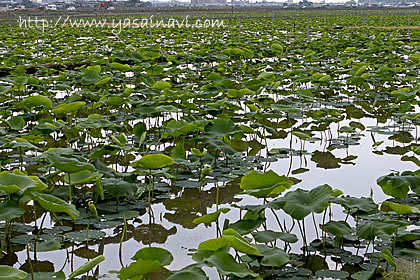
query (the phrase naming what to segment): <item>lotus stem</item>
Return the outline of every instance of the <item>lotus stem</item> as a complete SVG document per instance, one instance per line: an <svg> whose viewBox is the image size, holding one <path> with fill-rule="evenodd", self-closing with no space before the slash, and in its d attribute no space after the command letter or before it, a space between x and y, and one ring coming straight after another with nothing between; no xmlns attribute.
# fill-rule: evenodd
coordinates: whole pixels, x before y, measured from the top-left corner
<svg viewBox="0 0 420 280"><path fill-rule="evenodd" d="M312 217L314 225L314 226L316 233L317 239L319 239L319 236L317 226L316 224L314 212L312 212Z"/></svg>
<svg viewBox="0 0 420 280"><path fill-rule="evenodd" d="M71 185L72 187L71 182L71 178L70 173L66 173L68 174L68 178L69 184L68 182L69 186L69 202L72 203L72 194Z"/></svg>
<svg viewBox="0 0 420 280"><path fill-rule="evenodd" d="M30 257L29 246L27 243L26 249L28 261L31 275L31 279L34 280L35 280L34 275L33 267L32 262Z"/></svg>

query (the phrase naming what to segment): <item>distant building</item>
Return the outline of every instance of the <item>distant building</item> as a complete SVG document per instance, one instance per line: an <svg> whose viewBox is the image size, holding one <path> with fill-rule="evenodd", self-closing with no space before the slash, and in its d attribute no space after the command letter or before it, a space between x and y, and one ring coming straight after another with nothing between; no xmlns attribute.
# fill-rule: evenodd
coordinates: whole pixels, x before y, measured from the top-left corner
<svg viewBox="0 0 420 280"><path fill-rule="evenodd" d="M214 5L221 4L225 4L228 2L225 0L191 0L191 4L194 5Z"/></svg>

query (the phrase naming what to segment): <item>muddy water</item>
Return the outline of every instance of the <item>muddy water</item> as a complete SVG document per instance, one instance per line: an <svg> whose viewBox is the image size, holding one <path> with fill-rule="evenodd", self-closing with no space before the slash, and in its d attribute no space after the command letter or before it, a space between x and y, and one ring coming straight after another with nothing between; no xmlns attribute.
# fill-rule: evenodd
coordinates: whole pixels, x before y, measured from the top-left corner
<svg viewBox="0 0 420 280"><path fill-rule="evenodd" d="M190 222L196 217L195 213L210 213L216 210L216 197L214 183L208 184L200 195L197 189L185 189L167 199L153 205L154 220L150 225L150 218L147 212L137 219L129 222L129 239L123 242L121 252L119 243L121 228L114 230L104 230L110 236L115 237L104 242L109 244L100 244L90 245L89 249L96 251L102 251L106 259L99 267L99 275L104 279L118 279L117 275L108 272L121 269L121 263L126 266L131 262L130 258L134 255L136 251L146 246L153 246L167 248L174 256L174 261L167 269L172 270L177 270L193 262L190 255L202 241L216 237L216 225L208 226L202 224L196 227ZM377 178L393 171L415 170L417 167L413 162L401 161L401 156L384 153L380 155L373 152L383 150L387 147L405 146L403 144L388 140L389 135L381 135L375 132L375 140L385 142L376 149L372 147L373 141L370 136L369 127L377 125L376 120L364 118L361 122L368 128L359 135L360 139L356 145L351 145L347 148L336 149L329 152L336 158L344 158L350 155L357 155L356 159L346 163L327 160L323 163L313 161L309 153L320 152L327 155L331 138L313 142L308 141L302 142L294 136L291 148L298 150L304 146L304 151L303 155L288 156L266 164L266 170L272 169L281 175L291 173L290 176L303 180L291 188L297 188L310 189L319 185L326 184L341 190L347 195L358 197L369 197L372 192L375 202L380 202L387 198L376 183ZM56 272L64 266L64 272L67 274L87 261L86 259L72 254L72 250L85 247L85 244L79 247L71 247L66 250L62 250L37 254L37 261L48 261L52 263ZM231 200L240 205L263 203L262 199L258 199L248 196L239 194L239 179L227 184L221 184L220 197L221 207L230 207ZM286 139L268 139L268 150L290 147L290 137ZM233 208L229 213L221 216L222 220L226 218L233 222L239 219L240 214L238 209ZM278 226L271 213L267 210L268 224L268 229L278 230ZM17 253L19 263L24 263L27 257L26 252L21 251ZM332 138L338 138L338 125L331 124ZM342 211L338 206L333 212L334 218L344 218ZM218 279L217 273L212 269L205 269L211 279ZM307 172L294 175L292 171L301 168L306 168ZM308 237L309 241L316 236L313 230ZM339 126L347 125L349 121L342 121ZM280 219L288 218L279 211ZM266 156L267 149L263 149L262 156ZM297 229L293 232L299 237ZM314 136L321 138L321 133ZM415 131L411 131L412 135L416 135ZM317 217L320 223L322 217ZM32 251L31 258L35 259ZM46 227L50 226L47 220ZM70 261L66 258L69 254Z"/></svg>

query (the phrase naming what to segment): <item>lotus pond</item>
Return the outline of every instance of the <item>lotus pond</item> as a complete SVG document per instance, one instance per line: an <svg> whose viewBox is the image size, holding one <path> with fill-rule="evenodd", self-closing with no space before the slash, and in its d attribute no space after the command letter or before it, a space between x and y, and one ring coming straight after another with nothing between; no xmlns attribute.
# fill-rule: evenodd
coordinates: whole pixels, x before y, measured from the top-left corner
<svg viewBox="0 0 420 280"><path fill-rule="evenodd" d="M419 258L420 220L419 102L420 16L416 10L410 14L382 14L359 16L311 16L305 13L276 17L264 13L231 17L224 28L153 28L152 40L149 28L124 28L117 37L110 28L76 28L62 25L43 31L16 25L0 25L0 198L1 279L357 279L378 279L398 269L398 260L403 258L416 264Z"/></svg>

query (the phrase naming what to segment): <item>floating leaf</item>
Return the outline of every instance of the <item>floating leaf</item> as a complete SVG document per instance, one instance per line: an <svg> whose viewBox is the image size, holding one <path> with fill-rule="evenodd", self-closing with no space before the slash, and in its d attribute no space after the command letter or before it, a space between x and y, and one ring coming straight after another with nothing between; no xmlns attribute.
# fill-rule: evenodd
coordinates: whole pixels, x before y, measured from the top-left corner
<svg viewBox="0 0 420 280"><path fill-rule="evenodd" d="M366 270L362 270L356 273L351 275L351 278L357 280L368 280L372 278L374 276L376 269L374 268L375 269Z"/></svg>
<svg viewBox="0 0 420 280"><path fill-rule="evenodd" d="M118 197L132 195L138 190L137 186L129 182L114 178L107 178L101 180L104 189L110 194L114 197Z"/></svg>
<svg viewBox="0 0 420 280"><path fill-rule="evenodd" d="M41 242L36 243L36 248L36 252L45 252L59 250L61 247L61 243L57 240L51 240L47 241ZM35 245L33 244L31 244L30 248L31 252L35 250Z"/></svg>
<svg viewBox="0 0 420 280"><path fill-rule="evenodd" d="M348 271L334 270L323 269L323 270L316 271L315 275L318 277L324 278L339 279L346 279L349 275Z"/></svg>
<svg viewBox="0 0 420 280"><path fill-rule="evenodd" d="M86 230L75 231L69 232L64 234L64 238L71 241L76 242L84 242L93 240L102 239L106 234L102 231L89 229L88 231Z"/></svg>

